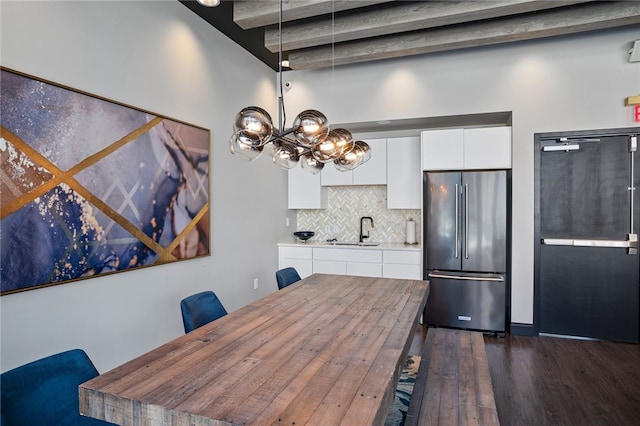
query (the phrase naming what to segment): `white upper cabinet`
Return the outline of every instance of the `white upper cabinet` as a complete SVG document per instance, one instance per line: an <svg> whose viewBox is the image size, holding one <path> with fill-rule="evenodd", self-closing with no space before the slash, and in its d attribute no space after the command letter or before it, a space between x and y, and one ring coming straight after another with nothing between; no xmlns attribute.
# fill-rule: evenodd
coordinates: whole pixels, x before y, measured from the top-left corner
<svg viewBox="0 0 640 426"><path fill-rule="evenodd" d="M477 169L511 169L511 127L489 127L487 128L459 129L429 130L421 132L422 154L422 170L454 170Z"/></svg>
<svg viewBox="0 0 640 426"><path fill-rule="evenodd" d="M512 165L511 159L512 155L511 146L511 127L491 127L487 128L464 129L464 169L510 169Z"/></svg>
<svg viewBox="0 0 640 426"><path fill-rule="evenodd" d="M387 182L387 152L386 147L387 143L387 139L373 139L364 141L371 147L371 159L364 164L351 171L344 172L338 171L332 163L327 163L320 174L322 186L361 185L385 185Z"/></svg>
<svg viewBox="0 0 640 426"><path fill-rule="evenodd" d="M326 209L328 204L327 189L320 185L320 174L311 174L302 169L300 164L288 171L288 209Z"/></svg>
<svg viewBox="0 0 640 426"><path fill-rule="evenodd" d="M387 182L387 151L386 149L387 139L373 139L365 141L371 147L371 157L369 161L353 170L353 185L385 185Z"/></svg>
<svg viewBox="0 0 640 426"><path fill-rule="evenodd" d="M422 170L459 170L464 168L464 129L447 129L445 130L430 130L421 132L422 154Z"/></svg>
<svg viewBox="0 0 640 426"><path fill-rule="evenodd" d="M387 209L422 209L421 197L422 183L422 173L420 165L420 137L407 137L387 139Z"/></svg>
<svg viewBox="0 0 640 426"><path fill-rule="evenodd" d="M330 162L325 164L320 174L322 186L334 186L353 185L353 171L342 172L336 169L333 162Z"/></svg>

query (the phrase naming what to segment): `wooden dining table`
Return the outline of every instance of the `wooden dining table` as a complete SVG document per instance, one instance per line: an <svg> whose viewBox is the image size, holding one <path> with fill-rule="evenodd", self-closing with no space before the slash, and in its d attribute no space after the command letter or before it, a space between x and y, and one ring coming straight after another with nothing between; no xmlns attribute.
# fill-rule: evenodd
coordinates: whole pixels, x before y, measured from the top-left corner
<svg viewBox="0 0 640 426"><path fill-rule="evenodd" d="M383 425L393 400L398 380L429 293L429 281L315 274L182 336L80 385L80 414L122 425L357 425Z"/></svg>

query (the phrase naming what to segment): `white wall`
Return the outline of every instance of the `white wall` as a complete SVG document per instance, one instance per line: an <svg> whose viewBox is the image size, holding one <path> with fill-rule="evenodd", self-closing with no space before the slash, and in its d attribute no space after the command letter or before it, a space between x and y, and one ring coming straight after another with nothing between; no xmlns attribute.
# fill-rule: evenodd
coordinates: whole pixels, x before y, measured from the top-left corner
<svg viewBox="0 0 640 426"><path fill-rule="evenodd" d="M631 27L585 34L429 55L311 71L287 72L285 78L294 84L285 97L289 110L298 111L311 101L334 122L365 122L388 119L442 116L501 111L513 111L513 235L512 322L527 324L533 323L534 213L534 133L639 126L632 122L631 109L624 107L624 98L640 93L640 63L629 63L627 54L632 42L640 37L640 25Z"/></svg>
<svg viewBox="0 0 640 426"><path fill-rule="evenodd" d="M211 256L14 294L1 297L1 371L6 370L43 356L75 347L85 348L101 373L184 333L178 303L185 296L208 288L216 291L228 310L234 310L277 289L274 274L277 267L276 243L293 230L284 226L286 214L294 220L296 215L286 209L286 172L274 167L268 157L249 163L231 155L227 148L234 116L243 106L256 104L275 112L275 73L177 1L29 2L3 0L0 4L1 65L9 68L206 128L211 130ZM253 278L259 278L261 285L257 291L253 290Z"/></svg>

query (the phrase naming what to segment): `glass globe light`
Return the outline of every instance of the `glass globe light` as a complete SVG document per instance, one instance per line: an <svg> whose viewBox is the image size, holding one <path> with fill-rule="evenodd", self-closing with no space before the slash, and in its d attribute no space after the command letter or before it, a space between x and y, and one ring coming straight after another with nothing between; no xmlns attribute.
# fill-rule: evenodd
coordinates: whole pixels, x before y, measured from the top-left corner
<svg viewBox="0 0 640 426"><path fill-rule="evenodd" d="M266 144L273 133L273 125L270 115L263 109L255 106L251 106L242 109L236 116L234 122L234 133L237 138L239 143L254 147Z"/></svg>
<svg viewBox="0 0 640 426"><path fill-rule="evenodd" d="M283 141L278 141L276 145L273 150L272 157L273 162L278 166L285 169L290 169L294 167L298 163L299 157L298 150L295 144L289 142Z"/></svg>
<svg viewBox="0 0 640 426"><path fill-rule="evenodd" d="M263 145L249 145L240 142L235 134L230 137L229 143L229 149L232 154L237 155L245 160L250 161L257 159L262 153L263 149Z"/></svg>
<svg viewBox="0 0 640 426"><path fill-rule="evenodd" d="M358 161L359 155L358 155L361 150L362 149L354 144L351 149L347 152L345 152L336 159L334 161L334 165L336 169L342 172L349 171L355 169L359 165Z"/></svg>
<svg viewBox="0 0 640 426"><path fill-rule="evenodd" d="M324 141L317 145L312 148L312 154L315 159L323 163L326 163L334 160L340 156L341 152L338 146L339 134L337 134L332 130Z"/></svg>
<svg viewBox="0 0 640 426"><path fill-rule="evenodd" d="M353 149L343 152L341 156L334 160L334 166L340 171L348 171L356 168L371 158L371 150L368 144L362 141L355 141L352 148Z"/></svg>
<svg viewBox="0 0 640 426"><path fill-rule="evenodd" d="M348 151L353 148L354 144L351 132L345 129L341 128L336 128L331 131L330 134L333 139L336 146L336 150L338 151L338 155L343 155L341 154Z"/></svg>
<svg viewBox="0 0 640 426"><path fill-rule="evenodd" d="M359 148L359 151L357 152L358 158L358 166L363 164L367 162L371 157L371 149L370 147L366 142L362 141L357 141L353 144Z"/></svg>
<svg viewBox="0 0 640 426"><path fill-rule="evenodd" d="M324 114L316 110L306 110L297 115L293 123L293 132L297 141L302 145L309 148L314 147L325 140L329 132L328 120Z"/></svg>
<svg viewBox="0 0 640 426"><path fill-rule="evenodd" d="M316 174L320 172L324 167L324 163L321 162L314 158L312 154L309 153L301 157L300 161L302 169L312 174Z"/></svg>

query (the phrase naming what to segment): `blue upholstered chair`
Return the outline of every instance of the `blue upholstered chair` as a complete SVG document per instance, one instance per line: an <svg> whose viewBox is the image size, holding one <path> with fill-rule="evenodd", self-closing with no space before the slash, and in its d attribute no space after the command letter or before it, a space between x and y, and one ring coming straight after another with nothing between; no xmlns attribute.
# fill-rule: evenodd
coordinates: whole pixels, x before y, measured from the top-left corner
<svg viewBox="0 0 640 426"><path fill-rule="evenodd" d="M184 328L186 333L190 332L227 314L228 313L215 293L211 291L205 291L187 297L182 300L180 304Z"/></svg>
<svg viewBox="0 0 640 426"><path fill-rule="evenodd" d="M102 426L112 424L98 420L81 416L79 412L79 397L78 386L86 381L98 376L98 372L86 353L80 349L74 349L49 356L29 363L6 372L0 375L0 400L1 422L2 426L21 425L73 425Z"/></svg>
<svg viewBox="0 0 640 426"><path fill-rule="evenodd" d="M281 269L276 272L276 277L278 288L282 289L287 286L301 280L301 278L295 268L291 267L287 267L282 269Z"/></svg>

